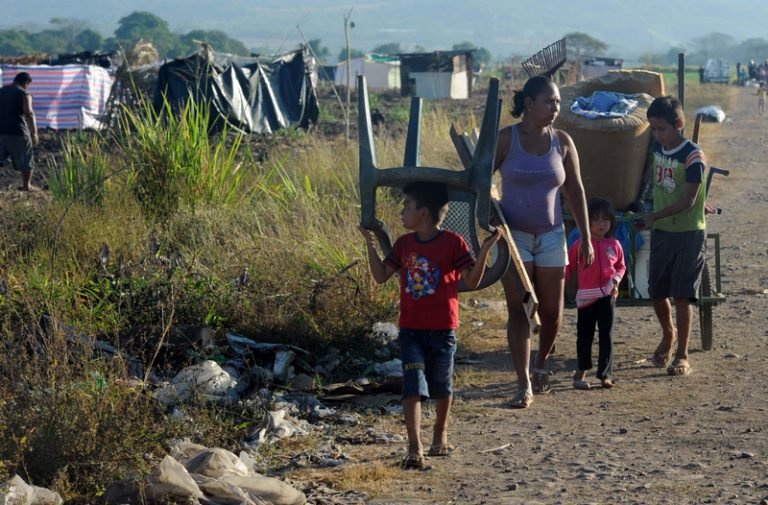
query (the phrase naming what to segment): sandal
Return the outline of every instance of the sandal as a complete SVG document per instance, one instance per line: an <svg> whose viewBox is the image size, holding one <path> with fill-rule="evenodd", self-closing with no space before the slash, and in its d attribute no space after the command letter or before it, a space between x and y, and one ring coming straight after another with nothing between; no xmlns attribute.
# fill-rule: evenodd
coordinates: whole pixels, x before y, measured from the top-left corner
<svg viewBox="0 0 768 505"><path fill-rule="evenodd" d="M668 375L675 376L680 376L687 375L691 372L692 368L687 358L676 358L673 362L667 369Z"/></svg>
<svg viewBox="0 0 768 505"><path fill-rule="evenodd" d="M412 469L423 470L431 468L426 464L424 456L420 454L407 454L403 459L400 465L402 469Z"/></svg>
<svg viewBox="0 0 768 505"><path fill-rule="evenodd" d="M518 390L517 394L513 400L509 404L511 408L522 409L529 408L533 401L533 395L530 389L526 386L521 386Z"/></svg>
<svg viewBox="0 0 768 505"><path fill-rule="evenodd" d="M605 389L609 389L614 388L615 384L612 379L608 378L604 378L602 379L601 380L601 387Z"/></svg>
<svg viewBox="0 0 768 505"><path fill-rule="evenodd" d="M448 444L441 444L437 445L433 445L428 449L427 456L434 457L450 457L454 450L455 450L455 446Z"/></svg>
<svg viewBox="0 0 768 505"><path fill-rule="evenodd" d="M547 369L532 368L533 376L532 380L533 388L533 392L540 394L549 393L551 390L549 383L549 373Z"/></svg>

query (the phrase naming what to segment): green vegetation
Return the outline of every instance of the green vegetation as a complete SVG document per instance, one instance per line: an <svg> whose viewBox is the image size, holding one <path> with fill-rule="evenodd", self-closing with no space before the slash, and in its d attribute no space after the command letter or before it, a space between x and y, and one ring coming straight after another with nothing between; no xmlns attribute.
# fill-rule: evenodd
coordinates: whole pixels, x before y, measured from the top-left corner
<svg viewBox="0 0 768 505"><path fill-rule="evenodd" d="M126 49L133 47L139 40L150 41L156 47L161 58L183 56L197 50L197 41L208 43L218 52L249 56L249 49L241 42L231 38L221 30L192 30L185 34L176 34L171 31L168 22L151 13L136 11L120 19L113 37L105 38L97 32L85 26L83 22L71 19L54 18L50 22L51 27L40 31L34 32L19 28L0 30L0 55L9 56L17 56L35 53L45 53L51 55L73 53L84 51L107 51L121 48Z"/></svg>

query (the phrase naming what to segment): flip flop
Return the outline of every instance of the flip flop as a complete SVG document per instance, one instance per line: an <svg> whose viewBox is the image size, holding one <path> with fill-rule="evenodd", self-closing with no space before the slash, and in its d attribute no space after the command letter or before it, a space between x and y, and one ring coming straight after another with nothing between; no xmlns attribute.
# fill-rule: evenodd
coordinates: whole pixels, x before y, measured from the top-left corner
<svg viewBox="0 0 768 505"><path fill-rule="evenodd" d="M525 386L521 386L518 390L517 394L513 400L511 400L509 404L511 408L522 409L529 408L533 401L533 395L529 389Z"/></svg>
<svg viewBox="0 0 768 505"><path fill-rule="evenodd" d="M427 464L423 455L419 454L407 454L403 459L400 465L402 469L409 469L426 470L431 468L431 466Z"/></svg>
<svg viewBox="0 0 768 505"><path fill-rule="evenodd" d="M549 384L549 371L545 369L534 368L532 369L533 375L532 381L533 387L533 392L540 394L548 393L552 390Z"/></svg>
<svg viewBox="0 0 768 505"><path fill-rule="evenodd" d="M583 390L590 390L591 388L591 384L585 380L575 380L574 379L573 384L574 389Z"/></svg>
<svg viewBox="0 0 768 505"><path fill-rule="evenodd" d="M455 446L449 444L432 445L428 450L427 456L434 457L449 457L455 451Z"/></svg>
<svg viewBox="0 0 768 505"><path fill-rule="evenodd" d="M691 372L692 368L689 362L686 358L676 358L673 362L667 369L667 374L673 376L682 376L687 375Z"/></svg>

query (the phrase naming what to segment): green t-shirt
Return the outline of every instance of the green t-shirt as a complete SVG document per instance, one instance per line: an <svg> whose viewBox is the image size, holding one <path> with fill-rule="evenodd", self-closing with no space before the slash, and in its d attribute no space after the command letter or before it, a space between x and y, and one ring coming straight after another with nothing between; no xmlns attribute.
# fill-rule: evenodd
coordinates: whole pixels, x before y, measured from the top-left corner
<svg viewBox="0 0 768 505"><path fill-rule="evenodd" d="M705 165L704 154L699 146L685 139L680 145L671 150L666 150L657 141L653 147L653 208L655 213L675 203L683 197L685 184L690 183L702 184ZM699 190L694 204L688 211L654 221L653 229L674 232L702 230L706 228L704 206L706 195L703 185Z"/></svg>

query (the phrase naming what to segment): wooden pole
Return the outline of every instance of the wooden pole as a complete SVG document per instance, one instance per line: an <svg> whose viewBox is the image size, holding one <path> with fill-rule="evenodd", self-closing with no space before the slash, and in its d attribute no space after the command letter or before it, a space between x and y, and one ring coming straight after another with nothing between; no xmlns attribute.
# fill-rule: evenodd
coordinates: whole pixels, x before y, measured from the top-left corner
<svg viewBox="0 0 768 505"><path fill-rule="evenodd" d="M353 8L351 8L344 17L344 24L345 40L347 61L346 62L346 97L345 120L345 133L346 141L348 142L350 138L350 113L349 115L351 99L351 52L349 34L350 23L349 22Z"/></svg>
<svg viewBox="0 0 768 505"><path fill-rule="evenodd" d="M678 99L680 102L681 106L685 111L685 96L684 92L685 88L685 54L682 52L678 54ZM681 134L684 134L684 129L685 128L681 129Z"/></svg>

